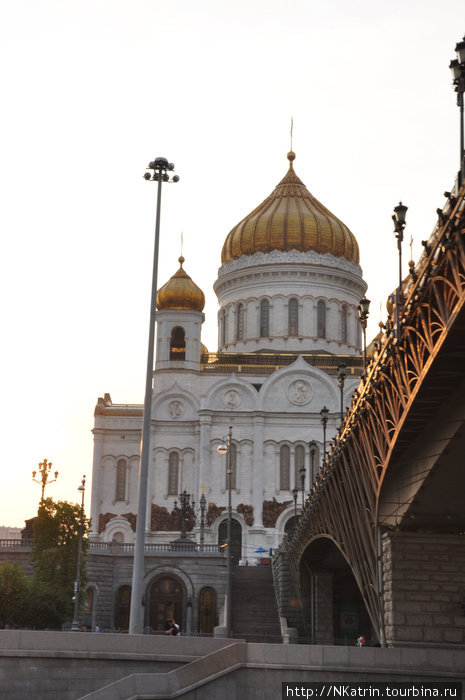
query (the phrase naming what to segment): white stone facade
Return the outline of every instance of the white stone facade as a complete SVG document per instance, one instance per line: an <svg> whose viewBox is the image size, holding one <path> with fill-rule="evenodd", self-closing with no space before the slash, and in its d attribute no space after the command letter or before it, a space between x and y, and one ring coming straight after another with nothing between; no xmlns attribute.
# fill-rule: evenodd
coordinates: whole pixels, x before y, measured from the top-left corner
<svg viewBox="0 0 465 700"><path fill-rule="evenodd" d="M219 302L219 355L201 355L202 312L191 310L165 310L157 312L157 352L153 387L151 460L147 498L146 541L167 543L179 537L179 530L169 529L175 502L184 489L196 500L196 512L203 489L207 503L204 542L212 544L220 542L227 514L226 458L217 452L232 426L233 463L232 510L241 532L241 558L255 563L255 549L278 547L287 523L301 508L302 497L299 467L306 466L304 490L308 491L323 454L323 430L319 410L328 407L327 443L339 425L341 400L336 368L341 361L348 364L342 406L348 405L360 372L360 333L356 307L367 289L358 265L342 258L314 252L270 252L233 259L221 267L215 287ZM138 469L142 406L113 404L108 394L96 404L92 502L93 540L134 542L138 491ZM174 327L181 327L185 335L185 353L181 359L172 359L170 340ZM312 466L309 443L315 439L319 450ZM188 536L198 541L200 515ZM291 491L298 488L296 507Z"/></svg>

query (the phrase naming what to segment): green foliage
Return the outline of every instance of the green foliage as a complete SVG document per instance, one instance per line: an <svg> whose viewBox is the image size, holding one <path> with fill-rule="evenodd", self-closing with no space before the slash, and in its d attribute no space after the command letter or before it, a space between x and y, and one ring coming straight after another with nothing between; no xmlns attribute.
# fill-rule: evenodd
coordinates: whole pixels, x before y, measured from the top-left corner
<svg viewBox="0 0 465 700"><path fill-rule="evenodd" d="M64 621L72 619L74 603L74 584L76 573L80 532L82 526L82 538L80 584L80 600L87 584L85 557L88 547L87 534L89 530L89 520L84 517L81 524L81 506L60 501L56 502L49 498L41 501L34 525L34 540L32 556L34 564L34 599L36 612L34 616L37 620L39 610L44 613L45 626L58 626Z"/></svg>
<svg viewBox="0 0 465 700"><path fill-rule="evenodd" d="M29 600L30 581L22 569L18 564L6 562L0 565L0 627L22 625L27 624Z"/></svg>
<svg viewBox="0 0 465 700"><path fill-rule="evenodd" d="M38 628L59 629L65 621L72 621L74 609L74 583L76 576L79 541L82 527L81 567L80 576L80 598L83 599L87 581L86 576L85 555L88 548L87 534L89 530L90 521L84 517L81 524L81 506L65 502L54 502L51 498L40 502L37 517L34 522L34 539L32 555L34 566L34 574L31 580L19 565L6 562L0 565L0 627L11 626Z"/></svg>

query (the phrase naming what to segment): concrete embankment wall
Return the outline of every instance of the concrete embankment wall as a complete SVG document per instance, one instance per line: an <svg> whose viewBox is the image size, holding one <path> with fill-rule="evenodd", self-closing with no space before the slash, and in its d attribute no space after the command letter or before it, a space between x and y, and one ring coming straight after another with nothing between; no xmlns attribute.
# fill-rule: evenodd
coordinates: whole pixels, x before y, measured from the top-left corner
<svg viewBox="0 0 465 700"><path fill-rule="evenodd" d="M160 636L70 632L46 632L18 630L0 630L0 697L4 700L24 700L29 697L35 700L76 700L86 694L131 674L138 673L166 673L228 644L227 640L197 639L186 637L171 638Z"/></svg>
<svg viewBox="0 0 465 700"><path fill-rule="evenodd" d="M136 697L164 699L178 697L188 700L276 700L281 699L281 682L360 682L407 681L419 683L465 681L465 647L435 648L369 648L293 645L249 644L234 640L107 634L12 631L1 631L0 636L0 697L4 700L23 700L29 696L35 700L77 700L88 695L95 700Z"/></svg>

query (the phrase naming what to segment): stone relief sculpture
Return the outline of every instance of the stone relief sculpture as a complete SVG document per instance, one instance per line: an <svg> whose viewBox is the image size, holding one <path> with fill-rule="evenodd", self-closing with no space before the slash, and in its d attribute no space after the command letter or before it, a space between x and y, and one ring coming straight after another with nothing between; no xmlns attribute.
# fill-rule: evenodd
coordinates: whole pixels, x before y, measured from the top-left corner
<svg viewBox="0 0 465 700"><path fill-rule="evenodd" d="M271 501L263 501L263 523L264 527L275 527L276 521L279 516L293 501L287 501L282 503L278 502L274 497Z"/></svg>
<svg viewBox="0 0 465 700"><path fill-rule="evenodd" d="M237 507L237 512L243 515L245 521L248 526L252 526L254 521L253 510L253 505L239 504Z"/></svg>
<svg viewBox="0 0 465 700"><path fill-rule="evenodd" d="M152 531L170 531L174 532L182 530L182 510L176 505L170 513L165 507L152 503L151 512L151 524L150 526ZM186 509L184 524L186 531L191 532L195 523L195 515L192 508Z"/></svg>
<svg viewBox="0 0 465 700"><path fill-rule="evenodd" d="M108 512L104 514L100 514L99 519L99 534L103 532L108 524L113 518L118 517L117 514ZM132 529L135 533L136 529L137 516L132 513L127 513L119 516L125 518L129 523Z"/></svg>
<svg viewBox="0 0 465 700"><path fill-rule="evenodd" d="M227 509L224 507L219 507L212 503L208 503L208 510L206 516L206 521L209 526Z"/></svg>
<svg viewBox="0 0 465 700"><path fill-rule="evenodd" d="M170 403L168 407L168 411L169 415L173 418L178 418L182 416L184 412L184 408L182 402L180 401L175 400Z"/></svg>
<svg viewBox="0 0 465 700"><path fill-rule="evenodd" d="M235 408L239 406L241 402L241 398L239 392L235 390L230 390L225 393L224 398L224 403L227 407L231 408Z"/></svg>
<svg viewBox="0 0 465 700"><path fill-rule="evenodd" d="M311 397L310 385L307 381L303 380L296 380L290 384L288 391L288 397L291 402L297 405L303 405L309 402Z"/></svg>

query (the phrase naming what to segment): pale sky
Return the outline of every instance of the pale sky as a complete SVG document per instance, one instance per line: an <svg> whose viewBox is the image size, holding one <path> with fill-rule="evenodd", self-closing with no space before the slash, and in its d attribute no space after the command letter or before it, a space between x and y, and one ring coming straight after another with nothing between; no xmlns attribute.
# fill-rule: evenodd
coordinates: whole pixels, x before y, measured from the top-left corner
<svg viewBox="0 0 465 700"><path fill-rule="evenodd" d="M380 306L397 282L397 254L391 214L400 199L408 205L404 271L406 275L411 235L415 260L434 226L436 208L444 205L443 191L452 188L459 162L459 115L448 66L465 31L465 3L461 0L226 0L0 0L0 61L1 65L0 166L2 248L0 286L2 299L1 388L3 484L0 494L0 525L19 526L36 513L41 488L32 482L31 473L45 456L61 474L45 493L55 499L77 501L81 474L87 474L86 509L90 506L93 411L98 397L109 391L115 403L143 403L155 212L155 185L142 180L148 161L160 155L175 163L181 182L163 187L159 287L176 271L182 230L186 270L207 295L203 341L212 352L217 349L215 281L223 242L230 229L266 197L286 172L290 122L294 118L295 170L311 192L354 232L361 248L361 263L372 303L369 335L376 334Z"/></svg>

